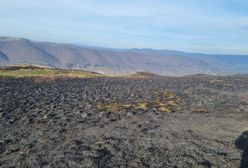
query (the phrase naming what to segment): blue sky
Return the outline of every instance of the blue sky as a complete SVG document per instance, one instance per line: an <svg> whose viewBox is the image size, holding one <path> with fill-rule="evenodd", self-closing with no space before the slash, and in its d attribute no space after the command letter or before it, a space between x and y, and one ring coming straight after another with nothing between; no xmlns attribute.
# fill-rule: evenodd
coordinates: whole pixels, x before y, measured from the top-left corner
<svg viewBox="0 0 248 168"><path fill-rule="evenodd" d="M61 42L118 48L141 48L170 49L194 52L215 53L248 54L248 0L144 0L52 0L0 0L0 18L1 22L0 31L0 36L9 36L30 38L39 41L44 41Z"/></svg>

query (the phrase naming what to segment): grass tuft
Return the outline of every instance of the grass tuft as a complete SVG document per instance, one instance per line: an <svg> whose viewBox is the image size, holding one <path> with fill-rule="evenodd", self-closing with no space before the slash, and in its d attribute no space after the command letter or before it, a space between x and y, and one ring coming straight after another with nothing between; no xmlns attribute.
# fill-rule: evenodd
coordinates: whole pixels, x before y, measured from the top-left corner
<svg viewBox="0 0 248 168"><path fill-rule="evenodd" d="M117 112L123 110L138 110L147 111L151 108L156 108L161 112L174 112L179 110L179 103L180 99L177 98L173 92L167 90L165 91L152 91L152 94L158 98L153 101L144 101L125 103L119 103L115 102L109 103L97 103L96 107L97 109L102 111Z"/></svg>

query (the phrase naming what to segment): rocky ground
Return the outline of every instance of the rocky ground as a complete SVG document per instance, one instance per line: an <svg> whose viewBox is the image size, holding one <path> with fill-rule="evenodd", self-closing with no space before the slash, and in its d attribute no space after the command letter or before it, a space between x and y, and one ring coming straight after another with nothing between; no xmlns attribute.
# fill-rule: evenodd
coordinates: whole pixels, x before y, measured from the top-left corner
<svg viewBox="0 0 248 168"><path fill-rule="evenodd" d="M73 167L155 167L176 167L180 168L189 167L228 167L233 168L241 166L246 167L248 160L248 106L248 76L212 77L199 75L178 78L166 77L149 78L145 79L121 78L64 79L47 80L24 78L0 78L0 168L15 167L50 167L54 168Z"/></svg>

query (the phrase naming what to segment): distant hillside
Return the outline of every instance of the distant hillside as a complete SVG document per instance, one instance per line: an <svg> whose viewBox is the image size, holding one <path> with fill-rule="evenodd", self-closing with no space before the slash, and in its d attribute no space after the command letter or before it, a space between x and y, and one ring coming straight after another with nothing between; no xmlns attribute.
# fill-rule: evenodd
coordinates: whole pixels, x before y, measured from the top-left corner
<svg viewBox="0 0 248 168"><path fill-rule="evenodd" d="M248 56L211 55L197 54L192 54L175 51L165 50L139 49L109 49L103 48L83 47L74 45L32 41L27 39L12 38L6 37L0 37L0 66L12 64L21 64L42 65L52 67L68 69L79 69L103 73L113 75L122 75L133 74L138 71L144 71L162 75L173 76L177 76L195 74L223 74L244 73L248 73Z"/></svg>
<svg viewBox="0 0 248 168"><path fill-rule="evenodd" d="M0 65L4 65L9 64L9 59L8 58L4 53L0 52Z"/></svg>

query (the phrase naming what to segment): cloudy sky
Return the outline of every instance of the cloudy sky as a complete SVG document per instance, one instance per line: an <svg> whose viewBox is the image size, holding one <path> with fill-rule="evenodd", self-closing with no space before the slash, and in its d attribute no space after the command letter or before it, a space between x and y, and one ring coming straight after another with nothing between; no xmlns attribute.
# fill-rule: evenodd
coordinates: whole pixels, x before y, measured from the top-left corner
<svg viewBox="0 0 248 168"><path fill-rule="evenodd" d="M0 0L0 36L24 37L39 41L46 41L72 43L115 48L141 48L170 49L187 51L192 52L219 53L244 54L248 54L248 0L121 0L23 0Z"/></svg>

